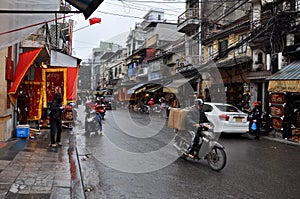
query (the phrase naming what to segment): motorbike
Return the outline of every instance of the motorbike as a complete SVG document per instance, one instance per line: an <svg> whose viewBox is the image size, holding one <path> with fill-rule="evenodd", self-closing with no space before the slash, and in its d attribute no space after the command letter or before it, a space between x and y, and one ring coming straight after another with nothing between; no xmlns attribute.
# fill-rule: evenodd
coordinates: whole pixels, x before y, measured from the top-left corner
<svg viewBox="0 0 300 199"><path fill-rule="evenodd" d="M273 129L271 125L270 116L269 118L266 112L263 112L261 116L262 120L261 121L261 126L260 131L262 135L269 135L269 134Z"/></svg>
<svg viewBox="0 0 300 199"><path fill-rule="evenodd" d="M162 112L161 108L159 104L156 104L151 107L149 107L149 110L150 114L154 115L155 113L156 115L161 114L161 110Z"/></svg>
<svg viewBox="0 0 300 199"><path fill-rule="evenodd" d="M149 114L150 110L150 107L147 105L141 105L138 109L139 112L142 113Z"/></svg>
<svg viewBox="0 0 300 199"><path fill-rule="evenodd" d="M176 135L173 146L177 151L179 157L185 159L198 160L205 159L212 170L216 171L220 171L224 168L226 164L227 158L224 146L218 143L216 136L213 131L213 125L206 123L199 127L201 131L201 136L199 142L195 149L195 153L192 157L188 152L192 145L192 140L194 140L195 135L195 131L189 131L179 130Z"/></svg>
<svg viewBox="0 0 300 199"><path fill-rule="evenodd" d="M89 109L86 114L85 121L85 129L86 133L96 132L101 129L100 128L100 127L97 120L96 115L96 111L93 109Z"/></svg>

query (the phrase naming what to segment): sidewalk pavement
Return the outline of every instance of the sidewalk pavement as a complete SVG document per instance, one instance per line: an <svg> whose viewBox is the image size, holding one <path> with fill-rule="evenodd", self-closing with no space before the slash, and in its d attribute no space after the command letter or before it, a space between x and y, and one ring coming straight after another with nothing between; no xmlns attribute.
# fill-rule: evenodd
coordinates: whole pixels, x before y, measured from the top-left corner
<svg viewBox="0 0 300 199"><path fill-rule="evenodd" d="M49 135L51 130L47 129L42 129L39 135L37 135L35 139L26 138L28 139L14 138L7 142L0 142L0 198L13 199L35 199L39 198L46 199L64 199L85 198L81 176L79 163L77 154L75 137L73 131L65 128L62 133L62 140L63 146L58 148L55 150L50 150L49 146L50 140Z"/></svg>
<svg viewBox="0 0 300 199"><path fill-rule="evenodd" d="M287 139L283 139L281 134L274 132L275 133L271 133L267 136L263 136L263 138L269 140L279 142L285 144L297 146L300 146L300 143L298 142L292 141Z"/></svg>

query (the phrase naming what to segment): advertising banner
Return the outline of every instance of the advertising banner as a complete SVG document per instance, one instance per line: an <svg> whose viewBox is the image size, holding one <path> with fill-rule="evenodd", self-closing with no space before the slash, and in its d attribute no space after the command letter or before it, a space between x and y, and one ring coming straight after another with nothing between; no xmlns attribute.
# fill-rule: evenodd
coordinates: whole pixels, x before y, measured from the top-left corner
<svg viewBox="0 0 300 199"><path fill-rule="evenodd" d="M31 81L25 81L24 84L26 92L28 96L29 105L28 108L28 115L27 120L37 120L41 119L42 113L42 88L43 82Z"/></svg>
<svg viewBox="0 0 300 199"><path fill-rule="evenodd" d="M45 108L47 107L47 103L53 100L56 92L60 92L62 94L63 98L63 105L66 105L67 100L66 97L66 88L67 82L66 84L67 75L66 68L48 68L42 70L42 78L44 83L45 81L43 88L43 107Z"/></svg>

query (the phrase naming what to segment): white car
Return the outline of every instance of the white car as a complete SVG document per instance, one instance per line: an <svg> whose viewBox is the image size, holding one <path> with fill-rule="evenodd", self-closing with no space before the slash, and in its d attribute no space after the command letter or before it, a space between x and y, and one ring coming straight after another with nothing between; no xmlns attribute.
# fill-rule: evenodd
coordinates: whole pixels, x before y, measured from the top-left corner
<svg viewBox="0 0 300 199"><path fill-rule="evenodd" d="M203 108L207 117L209 121L213 123L214 127L214 132L219 133L245 133L249 130L248 114L245 113L240 110L236 107L232 105L228 104L220 103L205 102Z"/></svg>

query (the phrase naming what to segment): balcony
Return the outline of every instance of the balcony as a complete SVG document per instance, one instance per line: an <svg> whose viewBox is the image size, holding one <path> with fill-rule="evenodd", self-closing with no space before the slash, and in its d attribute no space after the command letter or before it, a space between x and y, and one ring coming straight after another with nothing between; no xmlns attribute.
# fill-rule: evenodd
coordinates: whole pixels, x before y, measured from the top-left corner
<svg viewBox="0 0 300 199"><path fill-rule="evenodd" d="M177 28L178 32L187 33L188 33L192 30L198 29L200 25L199 9L190 9L192 8L188 9L178 17L178 23Z"/></svg>

